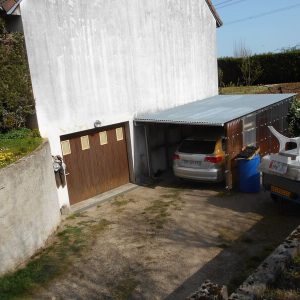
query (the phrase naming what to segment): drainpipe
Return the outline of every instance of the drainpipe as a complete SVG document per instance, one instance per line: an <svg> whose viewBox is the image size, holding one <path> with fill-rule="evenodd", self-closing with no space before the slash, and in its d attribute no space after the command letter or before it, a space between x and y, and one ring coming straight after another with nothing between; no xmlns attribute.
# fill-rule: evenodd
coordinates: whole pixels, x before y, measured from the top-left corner
<svg viewBox="0 0 300 300"><path fill-rule="evenodd" d="M151 162L149 150L148 133L148 126L146 125L144 125L145 142L146 150L146 157L147 161L148 173L149 178L153 177L152 176L151 166Z"/></svg>

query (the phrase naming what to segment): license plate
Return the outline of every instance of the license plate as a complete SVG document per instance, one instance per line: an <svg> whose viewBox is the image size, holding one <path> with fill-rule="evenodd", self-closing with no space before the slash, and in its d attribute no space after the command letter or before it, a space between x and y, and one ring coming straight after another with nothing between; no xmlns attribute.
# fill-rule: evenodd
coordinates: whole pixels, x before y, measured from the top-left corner
<svg viewBox="0 0 300 300"><path fill-rule="evenodd" d="M275 186L271 186L271 192L287 197L291 198L292 196L292 192L286 190Z"/></svg>
<svg viewBox="0 0 300 300"><path fill-rule="evenodd" d="M187 166L196 167L201 166L201 161L194 161L188 160L184 160L182 161L185 166Z"/></svg>
<svg viewBox="0 0 300 300"><path fill-rule="evenodd" d="M272 160L269 165L269 169L273 171L274 172L281 174L285 174L287 171L287 169L288 165L284 163Z"/></svg>

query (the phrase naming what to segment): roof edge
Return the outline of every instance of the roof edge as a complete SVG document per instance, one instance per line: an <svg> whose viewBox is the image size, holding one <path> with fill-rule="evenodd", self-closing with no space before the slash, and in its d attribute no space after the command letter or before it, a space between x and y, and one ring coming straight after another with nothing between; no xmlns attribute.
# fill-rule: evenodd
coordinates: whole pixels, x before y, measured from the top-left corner
<svg viewBox="0 0 300 300"><path fill-rule="evenodd" d="M1 7L6 13L8 15L10 15L14 13L14 12L18 7L22 0L8 0L4 2L3 3Z"/></svg>
<svg viewBox="0 0 300 300"><path fill-rule="evenodd" d="M214 6L211 1L212 0L205 0L211 12L216 20L217 27L221 27L223 24L223 20L222 22L221 18L217 12Z"/></svg>
<svg viewBox="0 0 300 300"><path fill-rule="evenodd" d="M211 1L212 0L205 0L207 4L215 19L216 19L217 27L221 27L223 24L223 22L220 17ZM2 7L6 12L8 15L12 14L19 5L20 4L22 0L17 0L13 6L8 10L4 9L2 5Z"/></svg>

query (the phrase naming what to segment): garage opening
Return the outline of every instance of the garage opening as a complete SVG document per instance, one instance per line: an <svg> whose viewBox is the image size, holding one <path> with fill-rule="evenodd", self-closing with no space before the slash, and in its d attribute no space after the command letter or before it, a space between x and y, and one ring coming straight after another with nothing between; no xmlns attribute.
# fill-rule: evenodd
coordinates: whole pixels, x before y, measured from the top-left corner
<svg viewBox="0 0 300 300"><path fill-rule="evenodd" d="M178 146L183 140L190 137L211 138L215 138L222 137L225 154L225 161L224 176L226 180L226 186L229 190L236 185L238 178L236 170L236 156L240 153L244 146L252 145L260 147L260 151L261 155L278 152L278 145L277 141L268 130L268 126L272 126L286 136L289 128L286 119L291 103L296 94L271 94L269 95L221 95L198 101L155 113L147 114L139 116L135 119L135 133L139 138L143 137L145 148L139 148L139 155L136 154L136 160L143 171L139 173L140 177L147 176L158 176L165 171L172 169L172 157Z"/></svg>
<svg viewBox="0 0 300 300"><path fill-rule="evenodd" d="M127 140L129 139L128 135L127 124L122 123L114 125L76 133L67 135L61 136L61 145L63 156L67 169L67 183L70 202L71 205L115 188L127 183L130 181L130 173L128 153L129 153Z"/></svg>

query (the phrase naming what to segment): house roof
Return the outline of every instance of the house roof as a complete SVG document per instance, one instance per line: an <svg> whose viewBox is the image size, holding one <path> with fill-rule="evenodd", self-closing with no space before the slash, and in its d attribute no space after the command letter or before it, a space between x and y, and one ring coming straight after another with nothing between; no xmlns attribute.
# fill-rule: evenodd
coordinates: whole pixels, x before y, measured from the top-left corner
<svg viewBox="0 0 300 300"><path fill-rule="evenodd" d="M205 0L214 17L216 20L217 27L221 27L223 24L223 23L220 17L211 1L212 0Z"/></svg>
<svg viewBox="0 0 300 300"><path fill-rule="evenodd" d="M236 119L240 118L275 104L284 100L289 100L297 94L257 94L255 95L220 95L186 104L169 109L154 113L140 115L135 118L135 121L141 122L160 123L178 124L199 125L224 126L224 124Z"/></svg>
<svg viewBox="0 0 300 300"><path fill-rule="evenodd" d="M6 12L6 14L10 15L11 14L14 12L22 0L0 0L0 8Z"/></svg>
<svg viewBox="0 0 300 300"><path fill-rule="evenodd" d="M12 14L18 6L22 0L0 0L0 8L6 12L8 14ZM212 0L205 0L215 19L216 19L217 27L219 27L223 25L223 23L221 19L211 1Z"/></svg>

